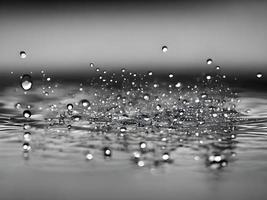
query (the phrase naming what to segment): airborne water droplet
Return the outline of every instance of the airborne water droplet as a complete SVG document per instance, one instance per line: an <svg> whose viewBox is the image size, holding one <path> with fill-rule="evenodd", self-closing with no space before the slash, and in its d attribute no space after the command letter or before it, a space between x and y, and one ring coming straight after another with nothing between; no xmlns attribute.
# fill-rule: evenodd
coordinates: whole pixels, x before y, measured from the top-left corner
<svg viewBox="0 0 267 200"><path fill-rule="evenodd" d="M67 108L69 111L73 109L73 104L67 104Z"/></svg>
<svg viewBox="0 0 267 200"><path fill-rule="evenodd" d="M257 75L257 78L262 78L263 74L262 76L262 73L258 72L260 73L257 73L256 77Z"/></svg>
<svg viewBox="0 0 267 200"><path fill-rule="evenodd" d="M20 51L20 58L25 59L27 56L25 51Z"/></svg>
<svg viewBox="0 0 267 200"><path fill-rule="evenodd" d="M165 54L168 50L168 47L166 46L162 46L162 50Z"/></svg>
<svg viewBox="0 0 267 200"><path fill-rule="evenodd" d="M30 118L31 116L31 112L28 110L26 110L23 112L23 116L26 118Z"/></svg>
<svg viewBox="0 0 267 200"><path fill-rule="evenodd" d="M169 78L173 78L174 76L171 72L169 75Z"/></svg>
<svg viewBox="0 0 267 200"><path fill-rule="evenodd" d="M33 84L31 78L31 76L27 74L26 74L22 76L21 81L21 87L26 91L30 90L31 89Z"/></svg>
<svg viewBox="0 0 267 200"><path fill-rule="evenodd" d="M82 99L80 102L81 105L86 108L90 106L90 102L86 99Z"/></svg>
<svg viewBox="0 0 267 200"><path fill-rule="evenodd" d="M212 59L207 59L207 64L210 65L214 62L213 61Z"/></svg>
<svg viewBox="0 0 267 200"><path fill-rule="evenodd" d="M103 150L104 156L107 157L111 157L111 149L107 147L104 147Z"/></svg>

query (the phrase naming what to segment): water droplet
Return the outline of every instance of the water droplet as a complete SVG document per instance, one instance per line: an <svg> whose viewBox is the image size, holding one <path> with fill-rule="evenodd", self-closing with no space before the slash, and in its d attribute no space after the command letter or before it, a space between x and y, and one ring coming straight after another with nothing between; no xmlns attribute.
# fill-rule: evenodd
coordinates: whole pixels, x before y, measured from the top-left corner
<svg viewBox="0 0 267 200"><path fill-rule="evenodd" d="M181 82L177 82L179 83L176 83L175 87L177 88L181 87L182 83L181 85Z"/></svg>
<svg viewBox="0 0 267 200"><path fill-rule="evenodd" d="M51 81L51 78L49 77L48 76L47 81Z"/></svg>
<svg viewBox="0 0 267 200"><path fill-rule="evenodd" d="M211 80L212 76L211 78L211 75L206 75L206 79L209 80Z"/></svg>
<svg viewBox="0 0 267 200"><path fill-rule="evenodd" d="M32 127L28 124L24 124L23 127L24 130L27 130L31 128Z"/></svg>
<svg viewBox="0 0 267 200"><path fill-rule="evenodd" d="M24 141L29 142L30 142L31 138L31 133L29 132L25 132L23 136Z"/></svg>
<svg viewBox="0 0 267 200"><path fill-rule="evenodd" d="M162 46L162 52L166 53L168 51L168 47L166 46Z"/></svg>
<svg viewBox="0 0 267 200"><path fill-rule="evenodd" d="M23 112L23 116L26 118L30 118L31 116L31 112L28 110L26 110Z"/></svg>
<svg viewBox="0 0 267 200"><path fill-rule="evenodd" d="M149 76L152 76L153 74L152 70L151 72L150 70L148 73Z"/></svg>
<svg viewBox="0 0 267 200"><path fill-rule="evenodd" d="M107 157L111 157L112 153L110 148L106 147L104 147L103 150L104 156Z"/></svg>
<svg viewBox="0 0 267 200"><path fill-rule="evenodd" d="M216 66L215 68L216 70L220 70L220 66Z"/></svg>
<svg viewBox="0 0 267 200"><path fill-rule="evenodd" d="M169 78L173 78L174 76L171 72L169 75Z"/></svg>
<svg viewBox="0 0 267 200"><path fill-rule="evenodd" d="M22 76L21 81L21 87L26 91L30 90L31 89L33 84L31 78L31 76L26 74Z"/></svg>
<svg viewBox="0 0 267 200"><path fill-rule="evenodd" d="M157 104L156 108L159 112L161 109L161 105L159 104Z"/></svg>
<svg viewBox="0 0 267 200"><path fill-rule="evenodd" d="M28 142L24 142L22 146L23 150L26 151L30 151L31 147L29 143Z"/></svg>
<svg viewBox="0 0 267 200"><path fill-rule="evenodd" d="M126 132L127 128L125 127L121 127L120 130L121 134L122 133Z"/></svg>
<svg viewBox="0 0 267 200"><path fill-rule="evenodd" d="M207 59L207 61L206 61L208 65L210 65L214 62L213 61L212 59Z"/></svg>
<svg viewBox="0 0 267 200"><path fill-rule="evenodd" d="M139 145L140 149L143 150L147 148L147 146L146 142L140 142Z"/></svg>
<svg viewBox="0 0 267 200"><path fill-rule="evenodd" d="M86 156L86 160L92 160L93 158L93 154L88 151L85 156Z"/></svg>
<svg viewBox="0 0 267 200"><path fill-rule="evenodd" d="M148 101L150 99L150 95L149 94L145 94L143 98L144 98L144 100Z"/></svg>
<svg viewBox="0 0 267 200"><path fill-rule="evenodd" d="M73 104L67 104L67 108L69 111L73 109Z"/></svg>
<svg viewBox="0 0 267 200"><path fill-rule="evenodd" d="M21 104L20 103L16 103L15 106L16 109L21 109Z"/></svg>
<svg viewBox="0 0 267 200"><path fill-rule="evenodd" d="M85 108L89 107L90 106L90 102L86 99L82 99L80 102L81 105Z"/></svg>
<svg viewBox="0 0 267 200"><path fill-rule="evenodd" d="M143 167L145 165L144 161L140 160L137 162L137 164L139 167Z"/></svg>
<svg viewBox="0 0 267 200"><path fill-rule="evenodd" d="M25 59L27 56L25 51L20 51L20 58Z"/></svg>
<svg viewBox="0 0 267 200"><path fill-rule="evenodd" d="M93 68L94 67L94 63L90 63L90 67Z"/></svg>
<svg viewBox="0 0 267 200"><path fill-rule="evenodd" d="M163 153L162 158L162 160L166 162L169 161L170 157L170 156L168 152L164 152L166 153Z"/></svg>
<svg viewBox="0 0 267 200"><path fill-rule="evenodd" d="M262 78L263 77L262 73L257 73L256 77L257 75L257 78Z"/></svg>

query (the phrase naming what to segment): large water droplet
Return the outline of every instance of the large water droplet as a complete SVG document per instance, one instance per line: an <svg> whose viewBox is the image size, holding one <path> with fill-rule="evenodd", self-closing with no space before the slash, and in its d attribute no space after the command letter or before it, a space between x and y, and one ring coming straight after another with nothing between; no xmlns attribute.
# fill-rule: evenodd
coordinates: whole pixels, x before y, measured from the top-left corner
<svg viewBox="0 0 267 200"><path fill-rule="evenodd" d="M27 74L26 74L22 76L21 81L21 87L26 91L30 90L31 89L33 84L31 78L31 76Z"/></svg>

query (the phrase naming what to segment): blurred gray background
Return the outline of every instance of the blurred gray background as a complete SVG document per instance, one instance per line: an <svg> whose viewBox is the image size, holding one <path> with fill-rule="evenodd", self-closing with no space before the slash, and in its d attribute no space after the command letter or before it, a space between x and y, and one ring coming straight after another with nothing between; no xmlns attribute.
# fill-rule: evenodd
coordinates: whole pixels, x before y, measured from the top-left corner
<svg viewBox="0 0 267 200"><path fill-rule="evenodd" d="M266 71L267 61L267 1L243 1L239 0L225 1L196 1L192 0L186 1L106 1L47 1L43 2L25 1L0 1L0 71L39 71L43 69L52 72L85 72L91 62L105 69L123 68L151 70L168 69L183 72L201 71L211 67L206 65L206 59L211 58L215 61L213 66L220 65L224 71L234 70L243 73L248 73L260 71ZM27 59L21 59L18 54L23 49L27 54ZM168 45L168 50L167 54L161 51L162 45Z"/></svg>

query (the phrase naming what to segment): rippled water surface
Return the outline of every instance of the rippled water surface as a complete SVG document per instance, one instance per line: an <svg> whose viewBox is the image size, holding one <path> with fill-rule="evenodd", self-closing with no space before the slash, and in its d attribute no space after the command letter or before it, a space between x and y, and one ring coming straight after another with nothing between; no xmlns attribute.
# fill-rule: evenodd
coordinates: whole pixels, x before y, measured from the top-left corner
<svg viewBox="0 0 267 200"><path fill-rule="evenodd" d="M176 82L158 84L152 81L139 83L137 80L119 83L126 86L121 88L98 84L58 83L52 80L35 81L31 90L24 91L18 84L2 88L0 95L0 189L1 199L216 199L261 199L266 195L267 169L266 129L267 125L267 97L265 93L229 87L222 83L218 75L215 81L212 75L196 85Z"/></svg>

